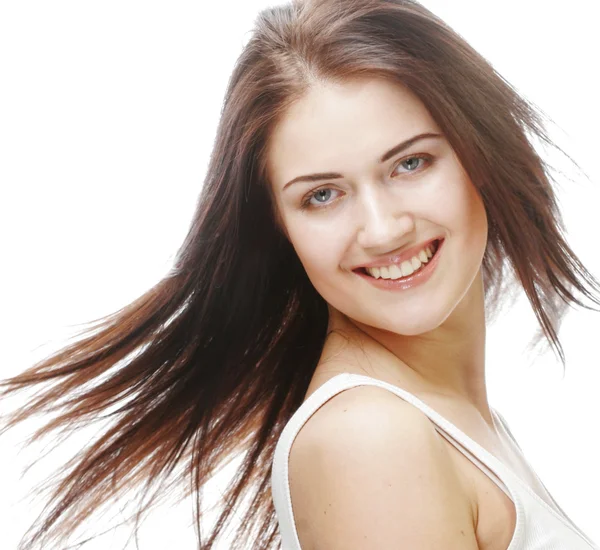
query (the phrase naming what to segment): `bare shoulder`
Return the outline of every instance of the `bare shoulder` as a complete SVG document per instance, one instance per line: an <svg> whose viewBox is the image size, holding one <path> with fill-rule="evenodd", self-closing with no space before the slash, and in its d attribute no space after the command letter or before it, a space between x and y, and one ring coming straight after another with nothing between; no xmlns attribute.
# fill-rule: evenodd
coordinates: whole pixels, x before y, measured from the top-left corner
<svg viewBox="0 0 600 550"><path fill-rule="evenodd" d="M305 424L294 441L289 457L289 476L295 522L303 550L365 550L375 548L383 550L404 547L420 550L439 548L468 550L477 548L471 501L465 490L447 449L428 417L417 408L385 389L371 386L359 386L340 392L320 407Z"/></svg>

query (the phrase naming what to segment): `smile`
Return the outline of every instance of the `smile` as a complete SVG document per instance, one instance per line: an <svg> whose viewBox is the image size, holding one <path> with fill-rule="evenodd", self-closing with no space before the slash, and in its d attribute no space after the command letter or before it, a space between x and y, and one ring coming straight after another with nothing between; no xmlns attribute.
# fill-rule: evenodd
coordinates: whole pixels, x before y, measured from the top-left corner
<svg viewBox="0 0 600 550"><path fill-rule="evenodd" d="M410 259L399 264L393 264L386 266L368 268L364 268L368 274L377 279L379 278L396 280L402 277L406 277L421 269L428 263L435 253L439 244L439 240L432 243L425 247Z"/></svg>
<svg viewBox="0 0 600 550"><path fill-rule="evenodd" d="M411 257L411 259L398 264L391 264L387 266L368 268L362 267L352 271L357 275L380 288L391 290L395 289L402 290L414 287L427 281L434 271L438 263L440 252L445 239L441 239L433 242Z"/></svg>

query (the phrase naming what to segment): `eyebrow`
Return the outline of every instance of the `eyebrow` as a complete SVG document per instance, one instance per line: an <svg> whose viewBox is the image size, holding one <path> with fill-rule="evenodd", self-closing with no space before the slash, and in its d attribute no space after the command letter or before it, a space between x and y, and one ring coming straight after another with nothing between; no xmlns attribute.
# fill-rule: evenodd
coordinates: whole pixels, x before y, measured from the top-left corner
<svg viewBox="0 0 600 550"><path fill-rule="evenodd" d="M442 134L429 132L416 135L398 144L381 156L378 162L381 164L397 154L408 148L418 141L429 138L445 138ZM307 175L299 176L291 180L284 185L282 191L293 184L302 181L312 182L327 179L337 179L345 177L341 174L333 172L327 172L325 173L318 173Z"/></svg>

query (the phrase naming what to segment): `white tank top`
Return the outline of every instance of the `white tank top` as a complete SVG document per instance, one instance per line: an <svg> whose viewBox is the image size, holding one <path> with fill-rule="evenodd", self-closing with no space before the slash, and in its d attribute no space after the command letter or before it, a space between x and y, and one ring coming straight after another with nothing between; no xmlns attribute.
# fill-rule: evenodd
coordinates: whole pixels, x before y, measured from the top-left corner
<svg viewBox="0 0 600 550"><path fill-rule="evenodd" d="M335 376L323 384L306 399L286 424L276 445L271 472L271 484L272 496L282 539L282 550L302 550L296 529L292 507L288 474L288 460L291 447L298 432L317 409L339 392L359 385L372 385L386 389L420 409L434 424L437 431L478 467L504 491L514 503L516 512L516 525L513 536L507 550L600 550L566 515L546 490L556 508L552 507L545 501L527 484L498 459L413 394L392 384L363 375L344 373ZM498 412L492 409L507 435L516 444L504 419ZM541 486L545 488L537 475L533 472Z"/></svg>

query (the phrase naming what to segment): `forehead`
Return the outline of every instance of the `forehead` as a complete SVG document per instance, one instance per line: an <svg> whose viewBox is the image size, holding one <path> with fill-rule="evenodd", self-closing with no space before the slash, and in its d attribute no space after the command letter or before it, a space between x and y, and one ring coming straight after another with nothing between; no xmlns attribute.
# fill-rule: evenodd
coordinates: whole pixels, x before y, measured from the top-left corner
<svg viewBox="0 0 600 550"><path fill-rule="evenodd" d="M377 159L388 149L399 142L420 133L440 131L425 106L412 92L403 86L383 79L362 79L336 83L317 83L299 100L290 106L271 134L267 156L267 165L270 177L275 187L280 189L289 180L301 174L313 171L349 171L377 163Z"/></svg>

